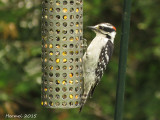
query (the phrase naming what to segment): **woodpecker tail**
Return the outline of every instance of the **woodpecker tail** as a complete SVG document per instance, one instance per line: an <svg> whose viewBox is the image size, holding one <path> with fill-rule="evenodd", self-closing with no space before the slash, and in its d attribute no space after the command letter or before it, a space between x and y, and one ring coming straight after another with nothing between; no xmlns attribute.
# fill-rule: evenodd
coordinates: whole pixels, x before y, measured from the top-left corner
<svg viewBox="0 0 160 120"><path fill-rule="evenodd" d="M81 113L83 106L81 106L79 110L79 113Z"/></svg>
<svg viewBox="0 0 160 120"><path fill-rule="evenodd" d="M87 100L88 96L89 95L84 93L82 96L81 101L81 106L79 112L80 113L81 112L83 107Z"/></svg>

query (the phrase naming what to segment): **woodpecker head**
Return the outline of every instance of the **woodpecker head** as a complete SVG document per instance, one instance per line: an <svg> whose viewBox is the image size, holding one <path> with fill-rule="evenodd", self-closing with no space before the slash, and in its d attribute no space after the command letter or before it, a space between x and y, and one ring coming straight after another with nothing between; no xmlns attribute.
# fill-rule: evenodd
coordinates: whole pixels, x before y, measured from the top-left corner
<svg viewBox="0 0 160 120"><path fill-rule="evenodd" d="M99 35L103 35L110 39L114 39L116 34L116 29L112 24L108 23L103 23L93 26L88 26L88 28L92 29L95 33Z"/></svg>

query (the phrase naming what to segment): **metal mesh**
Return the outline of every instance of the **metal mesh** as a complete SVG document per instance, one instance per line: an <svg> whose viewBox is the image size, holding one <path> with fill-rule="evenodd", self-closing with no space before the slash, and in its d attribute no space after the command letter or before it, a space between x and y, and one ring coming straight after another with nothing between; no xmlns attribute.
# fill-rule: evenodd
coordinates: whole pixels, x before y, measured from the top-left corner
<svg viewBox="0 0 160 120"><path fill-rule="evenodd" d="M82 60L83 50L81 46L83 42L82 37L83 39L83 5L82 0L42 0L42 57L42 73L43 71L42 80L42 85L41 89L42 93L41 99L42 98L41 104L46 107L53 108L74 108L80 106L80 99L82 92L83 79L82 74Z"/></svg>

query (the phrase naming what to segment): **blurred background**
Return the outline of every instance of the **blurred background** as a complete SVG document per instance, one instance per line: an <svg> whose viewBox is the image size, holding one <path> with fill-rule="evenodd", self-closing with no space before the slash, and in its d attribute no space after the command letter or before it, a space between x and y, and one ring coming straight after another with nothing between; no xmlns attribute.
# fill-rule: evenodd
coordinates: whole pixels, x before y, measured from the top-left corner
<svg viewBox="0 0 160 120"><path fill-rule="evenodd" d="M121 25L123 6L123 0L84 0L84 38L88 39L88 44L94 38L95 34L86 28L86 26L93 25L103 22L108 22L113 24L117 29L117 35L115 39L115 48L111 62L110 62L103 78L99 85L96 89L92 99L89 99L81 114L78 113L78 109L61 110L47 109L42 108L40 104L41 96L41 41L40 31L41 21L41 0L0 0L0 119L3 120L6 113L11 115L26 114L37 114L36 119L41 120L76 120L113 120L114 118L117 79L118 71L118 64L120 43L121 31ZM124 120L160 120L160 17L159 12L160 0L133 0L132 6L131 25L127 68L126 85L125 101L124 112Z"/></svg>

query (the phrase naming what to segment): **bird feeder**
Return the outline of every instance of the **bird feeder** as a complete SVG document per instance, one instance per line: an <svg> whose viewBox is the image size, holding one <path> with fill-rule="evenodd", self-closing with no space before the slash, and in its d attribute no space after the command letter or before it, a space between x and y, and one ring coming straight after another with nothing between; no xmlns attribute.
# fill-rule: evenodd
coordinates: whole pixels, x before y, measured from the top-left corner
<svg viewBox="0 0 160 120"><path fill-rule="evenodd" d="M81 96L83 91L82 87L83 87L82 63L83 50L82 46L83 42L83 5L82 0L42 0L42 20L41 24L42 52L42 70L43 76L42 74L41 97L41 105L48 108L73 108L80 107Z"/></svg>

